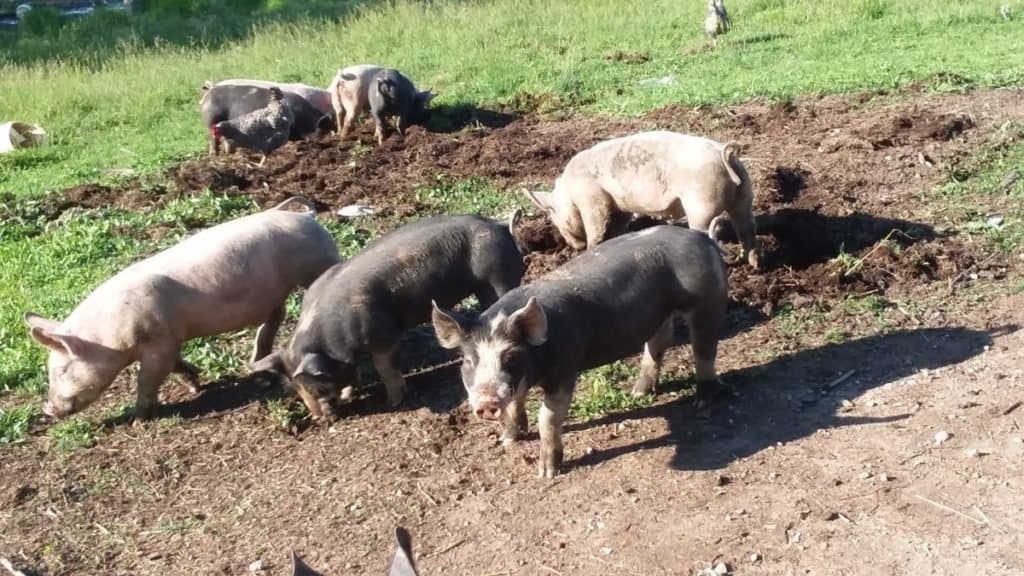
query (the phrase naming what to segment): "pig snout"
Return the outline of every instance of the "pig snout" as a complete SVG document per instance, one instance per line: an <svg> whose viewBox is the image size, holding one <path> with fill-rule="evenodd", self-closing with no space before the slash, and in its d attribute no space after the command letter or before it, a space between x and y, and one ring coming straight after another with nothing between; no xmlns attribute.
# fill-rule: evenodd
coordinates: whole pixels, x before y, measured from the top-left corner
<svg viewBox="0 0 1024 576"><path fill-rule="evenodd" d="M73 403L65 399L57 398L51 398L44 402L42 409L43 414L54 419L60 419L72 414L75 410Z"/></svg>
<svg viewBox="0 0 1024 576"><path fill-rule="evenodd" d="M472 408L478 417L485 420L497 420L501 418L504 413L509 401L496 394L490 393L477 394L471 394L470 403Z"/></svg>

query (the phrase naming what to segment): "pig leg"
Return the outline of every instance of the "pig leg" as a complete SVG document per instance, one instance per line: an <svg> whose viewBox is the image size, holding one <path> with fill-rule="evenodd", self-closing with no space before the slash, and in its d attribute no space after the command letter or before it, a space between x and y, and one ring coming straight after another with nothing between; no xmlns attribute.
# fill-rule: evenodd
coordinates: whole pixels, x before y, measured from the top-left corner
<svg viewBox="0 0 1024 576"><path fill-rule="evenodd" d="M179 356L177 351L157 350L148 353L144 353L141 359L137 385L137 399L135 411L136 422L151 419L156 415L158 404L158 396L159 388L163 382L176 367Z"/></svg>
<svg viewBox="0 0 1024 576"><path fill-rule="evenodd" d="M724 322L725 312L725 302L708 304L695 309L686 316L694 358L695 372L697 383L697 398L699 402L711 397L716 391L719 382L715 368L718 342Z"/></svg>
<svg viewBox="0 0 1024 576"><path fill-rule="evenodd" d="M183 375L185 378L185 385L191 394L197 394L199 391L198 385L199 385L200 374L199 369L179 356L172 373Z"/></svg>
<svg viewBox="0 0 1024 576"><path fill-rule="evenodd" d="M406 387L405 380L395 365L395 354L398 348L396 347L383 352L373 351L371 355L373 364L384 384L389 403L393 407L397 406L402 402Z"/></svg>
<svg viewBox="0 0 1024 576"><path fill-rule="evenodd" d="M351 129L351 125L355 118L355 107L347 107L345 111L344 119L339 134L339 140L343 141L347 138L348 134Z"/></svg>
<svg viewBox="0 0 1024 576"><path fill-rule="evenodd" d="M284 304L272 311L270 317L258 328L252 356L250 362L253 363L267 356L271 351L277 332L285 317L286 312Z"/></svg>
<svg viewBox="0 0 1024 576"><path fill-rule="evenodd" d="M540 450L539 477L544 478L554 478L558 473L564 457L564 447L562 439L562 427L568 413L572 398L574 382L561 382L556 390L550 392L545 391L543 402L539 411L538 424L541 446Z"/></svg>
<svg viewBox="0 0 1024 576"><path fill-rule="evenodd" d="M661 325L650 339L646 342L640 370L640 377L633 387L632 394L636 396L641 396L654 391L656 387L665 351L671 346L673 334L673 316L670 315Z"/></svg>
<svg viewBox="0 0 1024 576"><path fill-rule="evenodd" d="M503 430L501 438L503 444L507 446L525 437L528 431L528 419L526 411L526 399L528 388L523 385L517 392L513 402L508 407L505 412L505 418Z"/></svg>
<svg viewBox="0 0 1024 576"><path fill-rule="evenodd" d="M384 145L383 144L387 130L388 132L389 125L383 113L375 109L372 113L373 120L375 124L375 136L378 146Z"/></svg>
<svg viewBox="0 0 1024 576"><path fill-rule="evenodd" d="M604 240L606 233L614 211L610 198L604 190L595 184L588 184L584 190L577 188L578 196L575 202L579 209L587 242L587 248L590 249L596 246Z"/></svg>

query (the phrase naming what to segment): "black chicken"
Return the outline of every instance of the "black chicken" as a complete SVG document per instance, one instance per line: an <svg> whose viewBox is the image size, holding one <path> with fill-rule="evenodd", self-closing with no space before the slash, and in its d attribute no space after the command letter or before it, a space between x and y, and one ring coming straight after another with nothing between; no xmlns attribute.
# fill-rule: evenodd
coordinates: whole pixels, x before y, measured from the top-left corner
<svg viewBox="0 0 1024 576"><path fill-rule="evenodd" d="M258 166L262 166L267 155L287 142L294 120L294 115L288 102L284 99L282 91L277 87L270 87L271 100L266 107L235 118L214 124L212 130L215 138L226 142L229 151L236 147L254 150L261 153L261 159Z"/></svg>

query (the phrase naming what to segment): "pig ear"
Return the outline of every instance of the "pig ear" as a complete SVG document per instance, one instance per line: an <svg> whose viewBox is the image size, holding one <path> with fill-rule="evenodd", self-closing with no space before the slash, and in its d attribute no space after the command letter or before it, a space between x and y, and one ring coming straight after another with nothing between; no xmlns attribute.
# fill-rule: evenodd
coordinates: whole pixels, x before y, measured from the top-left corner
<svg viewBox="0 0 1024 576"><path fill-rule="evenodd" d="M340 74L342 79L346 81L353 81L357 79L357 77L354 73L348 72L343 72L339 71L339 75Z"/></svg>
<svg viewBox="0 0 1024 576"><path fill-rule="evenodd" d="M292 554L292 576L322 576L311 568L293 551Z"/></svg>
<svg viewBox="0 0 1024 576"><path fill-rule="evenodd" d="M512 314L509 318L509 324L519 329L524 339L530 344L536 346L544 344L547 340L547 320L546 315L543 309L537 302L535 297L530 297L526 305Z"/></svg>
<svg viewBox="0 0 1024 576"><path fill-rule="evenodd" d="M424 107L428 106L430 103L437 95L433 93L431 89L430 89L417 93L418 100L419 99Z"/></svg>
<svg viewBox="0 0 1024 576"><path fill-rule="evenodd" d="M293 379L303 375L318 378L322 378L329 375L330 371L327 358L321 354L305 354L300 361L298 365L291 375Z"/></svg>
<svg viewBox="0 0 1024 576"><path fill-rule="evenodd" d="M466 334L464 329L456 318L445 312L432 299L432 321L436 336L441 346L447 349L454 349L459 347L466 339Z"/></svg>
<svg viewBox="0 0 1024 576"><path fill-rule="evenodd" d="M249 364L249 371L254 372L269 371L273 372L284 373L285 369L281 358L279 352L274 352L261 359Z"/></svg>
<svg viewBox="0 0 1024 576"><path fill-rule="evenodd" d="M553 207L550 193L530 191L524 188L522 192L530 198L534 205L545 212L549 212L553 211Z"/></svg>
<svg viewBox="0 0 1024 576"><path fill-rule="evenodd" d="M72 358L78 358L82 356L85 346L85 341L72 335L58 332L60 325L54 321L44 318L33 313L26 313L23 318L30 327L30 335L36 342L53 351L66 354Z"/></svg>
<svg viewBox="0 0 1024 576"><path fill-rule="evenodd" d="M397 543L397 547L394 559L389 570L389 576L418 576L413 559L411 543L411 536L407 530L402 527L396 527L395 532L395 536Z"/></svg>

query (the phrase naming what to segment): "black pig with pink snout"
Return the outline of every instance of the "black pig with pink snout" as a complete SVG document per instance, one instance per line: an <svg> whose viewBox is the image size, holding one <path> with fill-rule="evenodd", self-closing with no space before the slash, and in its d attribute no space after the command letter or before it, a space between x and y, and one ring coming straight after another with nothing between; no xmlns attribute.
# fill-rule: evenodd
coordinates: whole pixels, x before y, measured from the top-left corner
<svg viewBox="0 0 1024 576"><path fill-rule="evenodd" d="M548 479L557 475L563 459L562 430L579 372L619 360L643 350L640 375L632 390L637 396L654 391L665 351L672 345L673 316L681 313L688 324L699 394L717 380L715 365L718 341L724 325L727 301L727 274L719 249L705 233L665 224L614 238L589 250L534 282L510 291L478 316L452 313L434 305L432 322L440 344L447 349L460 348L463 355L462 377L472 408L480 418L502 421L504 443L521 439L528 429L525 407L526 392L536 384L544 391L539 414L540 454L539 475Z"/></svg>

